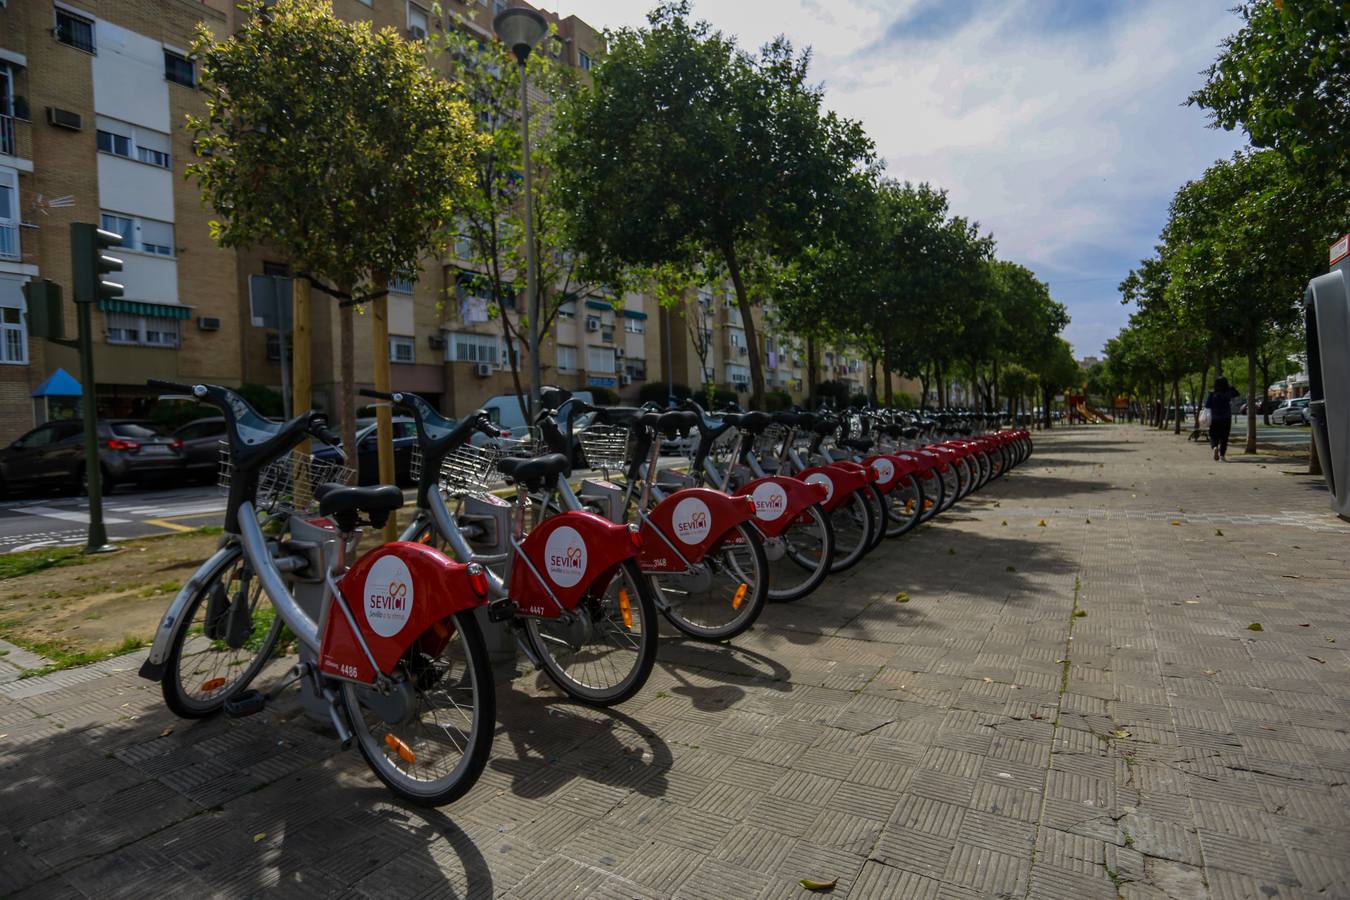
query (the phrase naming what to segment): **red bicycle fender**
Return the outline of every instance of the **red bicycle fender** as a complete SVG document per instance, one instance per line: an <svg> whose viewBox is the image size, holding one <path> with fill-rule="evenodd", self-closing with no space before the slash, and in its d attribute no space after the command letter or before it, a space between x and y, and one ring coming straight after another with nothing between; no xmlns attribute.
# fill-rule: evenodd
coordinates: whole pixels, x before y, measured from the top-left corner
<svg viewBox="0 0 1350 900"><path fill-rule="evenodd" d="M690 563L698 563L712 549L721 543L731 530L754 517L753 502L708 488L694 487L677 490L658 503L641 525L643 545L638 558L643 572L662 572L683 571L685 567L680 555ZM672 549L672 545L679 553L679 557Z"/></svg>
<svg viewBox="0 0 1350 900"><path fill-rule="evenodd" d="M626 524L616 524L590 512L569 511L548 519L536 526L525 539L513 563L509 585L509 595L523 614L545 618L557 618L561 613L548 591L568 610L575 608L582 598L595 589L603 590L608 584L619 564L638 555L637 542ZM547 591L540 581L540 577L547 581Z"/></svg>
<svg viewBox="0 0 1350 900"><path fill-rule="evenodd" d="M852 493L861 489L875 479L875 472L856 463L846 462L809 467L796 476L809 483L818 483L826 486L827 496L821 503L826 512L831 512L845 504Z"/></svg>
<svg viewBox="0 0 1350 900"><path fill-rule="evenodd" d="M769 537L781 535L812 505L823 501L828 492L824 484L807 483L797 478L784 476L769 476L749 482L737 490L736 494L753 498L755 505L755 523L760 532Z"/></svg>
<svg viewBox="0 0 1350 900"><path fill-rule="evenodd" d="M453 634L453 623L446 621L451 614L471 609L487 601L472 589L466 567L429 546L411 542L391 542L365 554L342 578L339 585L353 619L382 674L391 674L398 660L420 639L441 645ZM327 613L319 657L322 673L365 683L372 683L376 676L335 596ZM428 651L438 651L441 647L427 647Z"/></svg>
<svg viewBox="0 0 1350 900"><path fill-rule="evenodd" d="M909 451L922 460L924 464L924 468L936 470L939 473L946 473L948 466L945 457L938 453L931 447L927 447Z"/></svg>
<svg viewBox="0 0 1350 900"><path fill-rule="evenodd" d="M902 483L907 475L911 474L915 467L911 461L894 454L877 454L864 459L862 464L874 470L877 475L875 485L883 495L887 494L898 485Z"/></svg>

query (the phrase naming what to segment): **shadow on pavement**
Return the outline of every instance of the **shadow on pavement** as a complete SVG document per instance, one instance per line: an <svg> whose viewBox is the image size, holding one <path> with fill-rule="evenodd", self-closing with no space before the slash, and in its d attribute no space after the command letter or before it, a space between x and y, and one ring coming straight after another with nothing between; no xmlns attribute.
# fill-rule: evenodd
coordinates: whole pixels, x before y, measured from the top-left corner
<svg viewBox="0 0 1350 900"><path fill-rule="evenodd" d="M337 744L305 720L296 700L287 698L248 719L177 720L160 705L158 692L121 686L36 696L24 701L56 726L53 734L28 729L23 743L10 743L0 754L0 895L17 897L156 896L253 896L276 891L284 896L375 895L396 890L405 896L432 889L444 897L493 896L493 878L476 840L444 812L403 806L367 772L358 752L336 754ZM106 722L108 706L120 712L119 721ZM3 731L27 725L11 719Z"/></svg>

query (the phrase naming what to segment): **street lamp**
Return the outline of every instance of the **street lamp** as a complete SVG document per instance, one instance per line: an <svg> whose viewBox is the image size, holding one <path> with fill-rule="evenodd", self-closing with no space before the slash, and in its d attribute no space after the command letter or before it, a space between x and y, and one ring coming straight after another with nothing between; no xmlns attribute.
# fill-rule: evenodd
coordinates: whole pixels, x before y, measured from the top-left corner
<svg viewBox="0 0 1350 900"><path fill-rule="evenodd" d="M539 410L541 381L539 311L535 239L533 223L533 199L531 166L527 72L526 64L531 51L548 33L548 25L543 15L532 9L517 7L504 10L495 17L493 23L494 32L513 52L520 64L525 200L525 225L527 284L527 307L529 319L530 377L530 409L533 416Z"/></svg>

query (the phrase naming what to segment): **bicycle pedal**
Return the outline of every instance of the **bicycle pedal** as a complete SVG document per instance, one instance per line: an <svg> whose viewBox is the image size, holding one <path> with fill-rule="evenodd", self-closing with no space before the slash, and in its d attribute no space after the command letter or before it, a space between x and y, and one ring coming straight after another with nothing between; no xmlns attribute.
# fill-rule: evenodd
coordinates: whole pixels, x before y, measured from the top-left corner
<svg viewBox="0 0 1350 900"><path fill-rule="evenodd" d="M489 603L487 615L489 622L500 623L512 620L515 616L518 610L517 604L508 598L503 598Z"/></svg>
<svg viewBox="0 0 1350 900"><path fill-rule="evenodd" d="M240 718L256 714L264 709L267 697L255 689L250 689L226 699L223 706L226 715L232 718Z"/></svg>

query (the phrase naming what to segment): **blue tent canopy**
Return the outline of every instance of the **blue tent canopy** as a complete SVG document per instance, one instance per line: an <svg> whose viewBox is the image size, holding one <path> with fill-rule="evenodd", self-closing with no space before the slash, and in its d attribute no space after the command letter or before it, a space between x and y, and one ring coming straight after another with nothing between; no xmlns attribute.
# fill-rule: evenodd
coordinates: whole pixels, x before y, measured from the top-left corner
<svg viewBox="0 0 1350 900"><path fill-rule="evenodd" d="M62 368L58 369L33 391L31 396L35 398L50 397L77 397L82 396L82 388L80 382Z"/></svg>

